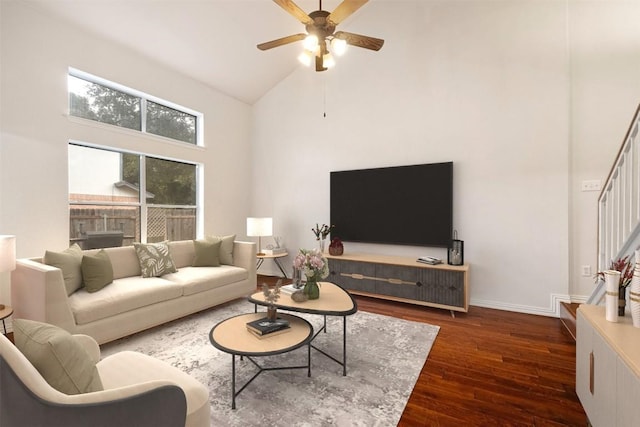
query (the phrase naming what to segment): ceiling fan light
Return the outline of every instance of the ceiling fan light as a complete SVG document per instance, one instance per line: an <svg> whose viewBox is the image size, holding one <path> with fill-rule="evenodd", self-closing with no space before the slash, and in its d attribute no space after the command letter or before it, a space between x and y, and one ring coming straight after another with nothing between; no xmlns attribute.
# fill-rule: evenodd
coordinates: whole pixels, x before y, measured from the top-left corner
<svg viewBox="0 0 640 427"><path fill-rule="evenodd" d="M331 42L331 51L338 56L339 56L343 55L346 51L347 47L347 43L346 40L334 37Z"/></svg>
<svg viewBox="0 0 640 427"><path fill-rule="evenodd" d="M313 57L312 58L312 53L306 50L304 50L298 57L299 62L300 62L307 67L311 65Z"/></svg>
<svg viewBox="0 0 640 427"><path fill-rule="evenodd" d="M328 69L333 68L335 65L335 61L331 53L326 53L328 54L323 55L323 66Z"/></svg>
<svg viewBox="0 0 640 427"><path fill-rule="evenodd" d="M309 51L314 51L317 49L318 45L318 38L315 34L310 34L304 39L303 44L304 48Z"/></svg>

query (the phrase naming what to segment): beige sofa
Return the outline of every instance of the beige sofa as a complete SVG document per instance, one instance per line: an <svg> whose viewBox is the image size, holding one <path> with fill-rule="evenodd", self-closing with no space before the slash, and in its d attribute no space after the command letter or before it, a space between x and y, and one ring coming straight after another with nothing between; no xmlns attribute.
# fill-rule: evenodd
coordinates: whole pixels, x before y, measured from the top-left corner
<svg viewBox="0 0 640 427"><path fill-rule="evenodd" d="M13 317L29 319L56 325L74 334L85 334L91 336L100 344L114 340L252 293L256 288L256 243L235 241L233 251L233 265L222 265L218 267L191 267L196 252L192 240L170 242L170 252L178 271L161 277L143 278L137 255L133 246L110 248L105 249L113 267L114 281L99 291L91 293L81 289L67 296L61 269L43 264L41 258L19 259L11 278ZM95 254L97 250L83 251L88 254Z"/></svg>

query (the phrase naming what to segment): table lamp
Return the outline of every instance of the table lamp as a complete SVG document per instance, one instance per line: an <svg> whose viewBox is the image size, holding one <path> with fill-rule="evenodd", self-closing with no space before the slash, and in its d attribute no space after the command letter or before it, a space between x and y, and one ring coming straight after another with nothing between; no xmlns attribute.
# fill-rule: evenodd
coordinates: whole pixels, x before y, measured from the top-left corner
<svg viewBox="0 0 640 427"><path fill-rule="evenodd" d="M261 249L261 236L272 236L272 218L260 218L248 217L247 220L247 236L252 237L258 236L259 240L258 251L257 255L265 255Z"/></svg>
<svg viewBox="0 0 640 427"><path fill-rule="evenodd" d="M10 272L16 268L16 237L13 235L0 235L0 273ZM0 296L4 296L4 286L1 280L0 283ZM5 308L4 304L0 304L0 310Z"/></svg>

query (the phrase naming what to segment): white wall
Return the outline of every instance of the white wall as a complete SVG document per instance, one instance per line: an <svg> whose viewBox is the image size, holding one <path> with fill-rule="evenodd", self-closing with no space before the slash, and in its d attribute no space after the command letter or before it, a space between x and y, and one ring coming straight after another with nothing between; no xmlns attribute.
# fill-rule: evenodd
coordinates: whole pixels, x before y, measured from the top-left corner
<svg viewBox="0 0 640 427"><path fill-rule="evenodd" d="M149 60L126 48L106 41L45 15L21 2L1 2L1 74L0 174L0 232L17 235L17 257L41 256L46 249L61 250L68 246L68 168L67 143L71 139L202 163L205 169L204 196L204 233L236 233L242 237L245 233L245 219L249 211L251 156L249 132L251 107ZM201 112L205 119L205 148L170 142L131 131L98 125L67 117L67 67L73 67Z"/></svg>
<svg viewBox="0 0 640 427"><path fill-rule="evenodd" d="M597 200L600 192L580 192L581 181L597 179L604 183L640 100L640 5L639 1L572 1L570 5L571 86L572 96L571 102L572 200L571 220L572 252L571 263L572 293L576 295L589 295L594 288L593 278L581 276L581 266L590 265L594 274L597 269Z"/></svg>
<svg viewBox="0 0 640 427"><path fill-rule="evenodd" d="M597 21L600 35L619 29L619 18L631 23L639 3L625 3L625 12L599 15L579 13L586 2L546 1L440 1L418 2L373 2L359 12L386 42L380 53L351 48L334 70L321 74L301 67L256 104L253 130L256 192L254 206L265 207L264 215L271 215L291 248L314 246L311 225L329 221L329 172L333 170L448 161L454 161L454 226L465 243L465 260L471 264L471 304L543 314L557 314L557 300L567 300L576 290L571 284L577 274L571 263L592 263L596 246L583 248L595 233L595 200L575 209L569 207L578 199L572 167L591 179L604 176L635 108L626 101L637 97L624 91L630 82L637 87L638 73L623 63L614 76L605 68L597 75L617 90L607 92L606 106L615 104L614 120L601 123L600 117L571 114L583 101L573 93L595 84L587 74L595 64L572 62L573 48L590 40L586 30ZM346 243L346 250L415 256L426 254L447 257L442 249L371 245ZM593 153L575 134L599 132L602 148ZM573 26L584 28L569 39L568 34ZM597 165L591 165L594 156L606 158ZM577 288L578 293L588 295L592 289ZM621 37L635 36L636 32L622 32ZM638 56L638 48L625 54ZM327 117L322 117L325 97ZM585 213L572 217L576 210Z"/></svg>

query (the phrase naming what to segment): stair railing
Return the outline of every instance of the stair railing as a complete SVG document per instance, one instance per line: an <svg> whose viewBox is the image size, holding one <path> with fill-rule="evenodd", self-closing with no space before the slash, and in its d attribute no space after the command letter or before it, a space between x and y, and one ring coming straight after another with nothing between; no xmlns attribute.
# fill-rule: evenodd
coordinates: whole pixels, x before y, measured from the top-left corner
<svg viewBox="0 0 640 427"><path fill-rule="evenodd" d="M603 271L609 268L612 261L634 253L635 249L640 245L640 137L639 133L640 123L640 104L635 113L614 163L605 182L598 200L598 271ZM598 304L605 293L601 282L587 302Z"/></svg>

